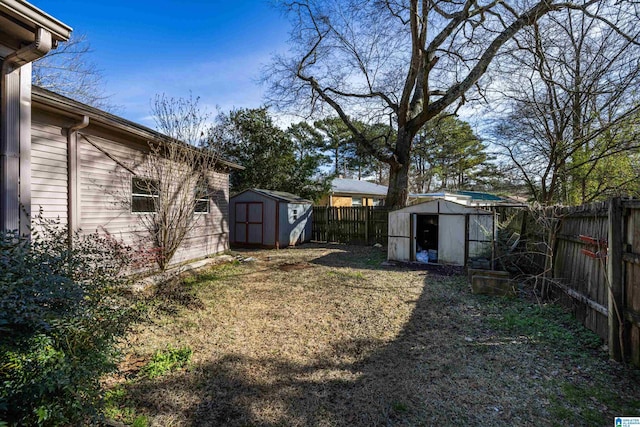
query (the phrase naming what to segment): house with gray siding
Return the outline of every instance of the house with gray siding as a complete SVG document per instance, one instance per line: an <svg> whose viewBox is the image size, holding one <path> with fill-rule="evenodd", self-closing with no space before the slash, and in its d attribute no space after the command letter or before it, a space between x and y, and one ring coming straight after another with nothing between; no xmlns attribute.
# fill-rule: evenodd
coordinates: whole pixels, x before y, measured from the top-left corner
<svg viewBox="0 0 640 427"><path fill-rule="evenodd" d="M81 230L86 232L105 231L134 247L144 240L146 229L140 218L146 198L153 201L145 186L137 183L146 179L144 157L150 155L150 142L164 143L165 136L153 130L38 87L32 87L31 212L42 211L44 217L57 218L71 230ZM240 166L218 159L215 170L209 171L207 200L202 200L204 208L193 216L193 224L181 248L173 258L173 264L221 252L229 248L228 206L229 198L229 171Z"/></svg>
<svg viewBox="0 0 640 427"><path fill-rule="evenodd" d="M135 208L145 205L145 198L153 197L138 183L145 179L144 160L150 153L150 144L164 144L169 138L151 129L44 89L31 86L31 62L69 38L71 29L23 0L0 0L0 56L2 63L0 94L2 98L0 162L0 231L19 230L23 235L31 233L33 213L41 212L45 218L55 218L68 227L69 232L106 232L133 246L144 240L146 229L140 220L143 209ZM229 248L228 204L229 200L229 171L241 166L219 159L215 169L208 172L206 197L198 201L199 211L193 218L194 223L171 263L177 263L218 253Z"/></svg>

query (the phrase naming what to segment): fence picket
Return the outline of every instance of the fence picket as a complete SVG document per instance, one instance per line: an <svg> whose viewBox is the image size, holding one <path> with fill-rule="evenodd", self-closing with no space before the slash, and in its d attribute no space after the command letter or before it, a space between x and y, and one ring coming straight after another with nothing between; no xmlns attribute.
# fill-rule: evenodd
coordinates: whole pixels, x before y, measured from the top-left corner
<svg viewBox="0 0 640 427"><path fill-rule="evenodd" d="M559 221L556 250L553 254L553 280L558 283L560 302L572 311L576 318L606 341L613 359L618 360L629 358L636 366L640 366L640 265L634 261L640 257L640 204L637 200L614 199L610 201L548 211ZM589 236L599 241L604 241L608 245L606 259L588 257L582 250L593 253L604 249L582 241L580 235ZM530 237L537 241L541 230L530 230ZM543 271L544 258L538 261L538 268ZM621 326L619 316L624 318Z"/></svg>
<svg viewBox="0 0 640 427"><path fill-rule="evenodd" d="M323 242L330 242L367 245L377 243L386 245L388 238L388 210L380 207L336 207L314 206L313 213L312 240Z"/></svg>

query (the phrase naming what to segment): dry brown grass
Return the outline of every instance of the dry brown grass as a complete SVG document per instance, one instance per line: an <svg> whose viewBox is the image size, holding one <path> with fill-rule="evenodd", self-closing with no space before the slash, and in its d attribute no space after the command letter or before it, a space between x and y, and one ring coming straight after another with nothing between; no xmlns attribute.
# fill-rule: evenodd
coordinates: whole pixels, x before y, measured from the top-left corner
<svg viewBox="0 0 640 427"><path fill-rule="evenodd" d="M331 426L428 425L551 425L555 422L554 397L560 395L560 379L573 378L588 379L597 367L609 366L596 356L591 366L576 366L573 359L546 354L524 337L513 337L495 332L487 324L486 300L469 294L464 278L399 268L380 267L386 253L379 249L342 246L328 247L307 244L301 248L276 251L242 252L258 259L254 262L213 268L202 281L195 283L187 305L166 300L169 310L156 310L151 322L139 327L124 346L134 370L158 348L188 346L193 349L193 365L186 371L175 372L154 380L138 380L126 386L138 413L147 414L152 425L241 426ZM622 386L632 390L637 381ZM640 399L635 391L628 398Z"/></svg>

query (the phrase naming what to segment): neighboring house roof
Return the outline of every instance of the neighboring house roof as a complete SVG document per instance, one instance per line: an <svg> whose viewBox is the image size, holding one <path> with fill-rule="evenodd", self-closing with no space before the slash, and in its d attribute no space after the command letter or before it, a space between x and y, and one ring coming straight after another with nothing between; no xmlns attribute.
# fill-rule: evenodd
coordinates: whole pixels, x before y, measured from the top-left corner
<svg viewBox="0 0 640 427"><path fill-rule="evenodd" d="M276 200L281 201L292 203L299 203L310 204L314 202L291 193L279 191L260 189L247 189L238 194L232 197L236 197L239 195L249 191L257 193Z"/></svg>
<svg viewBox="0 0 640 427"><path fill-rule="evenodd" d="M337 178L332 181L331 189L331 193L336 194L356 195L373 196L386 197L388 189L386 186L380 185L366 181L351 179Z"/></svg>
<svg viewBox="0 0 640 427"><path fill-rule="evenodd" d="M470 196L473 201L477 200L488 201L492 201L499 202L505 200L505 199L499 196L492 194L484 192L470 191L459 190L454 193L467 196Z"/></svg>
<svg viewBox="0 0 640 427"><path fill-rule="evenodd" d="M168 136L149 128L123 118L79 102L67 97L37 86L32 86L32 99L33 103L61 114L72 117L81 116L88 116L91 122L100 124L107 127L117 129L149 140L162 141L172 140ZM218 159L217 162L221 165L229 168L242 170L245 167L223 159ZM175 143L185 144L181 141L173 140Z"/></svg>
<svg viewBox="0 0 640 427"><path fill-rule="evenodd" d="M484 192L459 190L453 191L448 191L444 190L438 192L414 194L410 194L410 198L414 204L431 199L442 199L472 206L509 206L516 207L525 205L514 200L493 194Z"/></svg>

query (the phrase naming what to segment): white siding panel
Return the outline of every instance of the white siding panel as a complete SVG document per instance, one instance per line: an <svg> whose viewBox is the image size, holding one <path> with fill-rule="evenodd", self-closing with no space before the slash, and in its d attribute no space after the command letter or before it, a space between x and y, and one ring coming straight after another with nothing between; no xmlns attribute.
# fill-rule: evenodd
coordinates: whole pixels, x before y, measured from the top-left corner
<svg viewBox="0 0 640 427"><path fill-rule="evenodd" d="M60 128L33 121L32 126L31 165L32 184L31 188L32 198L31 204L32 212L37 213L42 208L43 216L47 218L59 218L63 224L67 222L67 149L66 138L62 136Z"/></svg>
<svg viewBox="0 0 640 427"><path fill-rule="evenodd" d="M197 222L190 231L182 247L175 256L173 262L178 263L187 260L201 258L205 256L222 252L229 249L229 240L228 235L229 231L228 216L229 204L228 185L228 175L217 172L212 172L209 182L213 185L215 189L210 206L210 213L205 215L198 215L194 218Z"/></svg>

